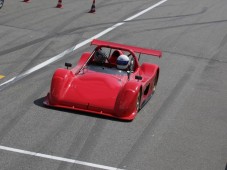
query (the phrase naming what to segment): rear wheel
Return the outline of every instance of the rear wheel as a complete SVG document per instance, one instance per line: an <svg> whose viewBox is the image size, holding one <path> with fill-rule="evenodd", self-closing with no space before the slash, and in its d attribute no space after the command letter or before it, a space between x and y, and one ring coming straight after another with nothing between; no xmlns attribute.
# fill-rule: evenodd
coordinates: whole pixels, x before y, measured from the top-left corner
<svg viewBox="0 0 227 170"><path fill-rule="evenodd" d="M141 108L140 106L141 100L141 92L139 92L137 97L136 108L138 113Z"/></svg>
<svg viewBox="0 0 227 170"><path fill-rule="evenodd" d="M152 89L153 93L154 93L156 89L158 78L158 74L156 73L153 83L153 91Z"/></svg>
<svg viewBox="0 0 227 170"><path fill-rule="evenodd" d="M0 0L0 9L3 7L4 1L5 0Z"/></svg>

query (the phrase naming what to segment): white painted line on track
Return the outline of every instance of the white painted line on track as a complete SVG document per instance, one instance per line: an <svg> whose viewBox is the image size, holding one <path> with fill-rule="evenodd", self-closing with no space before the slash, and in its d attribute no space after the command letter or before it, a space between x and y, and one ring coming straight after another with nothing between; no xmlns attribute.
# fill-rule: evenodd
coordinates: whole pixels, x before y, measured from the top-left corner
<svg viewBox="0 0 227 170"><path fill-rule="evenodd" d="M72 159L65 158L51 155L48 155L40 153L28 151L14 148L4 146L0 145L0 150L8 151L22 154L38 157L43 158L59 161L70 163L77 164L85 166L107 170L125 170L123 169L116 168L114 167L106 166L98 164L91 163L82 161L80 161Z"/></svg>
<svg viewBox="0 0 227 170"><path fill-rule="evenodd" d="M118 27L126 23L127 22L132 20L155 8L167 1L169 0L163 0L159 2L138 13L126 19L122 22L118 23L103 31L88 39L78 44L73 47L72 47L57 55L42 63L41 63L34 67L15 77L14 77L7 81L1 84L0 85L0 89L1 91L1 87L10 83L16 82L17 81L38 70L39 70L44 67L62 58L67 54L68 54L85 45L92 41L94 39L96 39L104 35Z"/></svg>
<svg viewBox="0 0 227 170"><path fill-rule="evenodd" d="M151 10L162 4L167 1L169 0L163 0L153 5L138 13L130 17L123 21L126 21L124 22L130 21L138 17Z"/></svg>

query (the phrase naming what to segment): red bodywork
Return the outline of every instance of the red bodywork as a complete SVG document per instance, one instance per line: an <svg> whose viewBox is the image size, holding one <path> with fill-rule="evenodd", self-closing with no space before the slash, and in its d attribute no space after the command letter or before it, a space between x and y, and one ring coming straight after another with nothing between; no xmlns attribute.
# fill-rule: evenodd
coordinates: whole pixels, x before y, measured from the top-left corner
<svg viewBox="0 0 227 170"><path fill-rule="evenodd" d="M93 113L108 116L125 120L133 120L139 110L149 99L153 93L158 80L159 72L159 68L157 64L143 63L140 67L136 53L151 55L159 57L162 55L161 51L114 43L95 39L90 43L97 46L92 53L88 52L84 53L75 67L70 70L64 68L60 68L56 70L52 78L50 90L44 101L44 105L50 106L71 109ZM120 71L115 68L116 66L112 63L105 63L105 66L95 66L91 65L93 56L96 50L101 48L107 48L115 50L122 50L129 53L133 61L131 64L133 65L128 73L125 71Z"/></svg>

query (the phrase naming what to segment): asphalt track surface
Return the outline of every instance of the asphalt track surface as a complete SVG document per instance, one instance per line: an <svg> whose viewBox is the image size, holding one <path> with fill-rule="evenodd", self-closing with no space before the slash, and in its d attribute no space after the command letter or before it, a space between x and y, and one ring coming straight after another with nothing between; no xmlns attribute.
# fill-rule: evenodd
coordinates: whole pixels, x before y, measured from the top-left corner
<svg viewBox="0 0 227 170"><path fill-rule="evenodd" d="M87 44L65 55L57 61L49 64L45 67L0 87L0 169L14 170L53 170L72 170L102 169L106 166L113 169L142 170L162 170L166 169L181 170L224 170L227 162L227 4L226 0L168 0L157 7L103 35L100 39L162 50L164 55L161 59L146 57L142 58L140 62L153 62L159 64L161 69L156 93L132 122L126 122L74 111L50 109L43 107L42 101L49 89L52 74L57 67L64 67L64 62L72 62L74 66L83 52L94 49ZM57 2L53 0L48 1L43 0L26 3L19 1L7 0L0 12L0 75L6 77L0 79L0 85L18 76L66 50L71 48L80 43L145 9L161 1L155 0L96 0L96 14L87 13L90 9L92 1L76 0L63 0L63 9L55 9ZM99 164L101 168L94 167Z"/></svg>

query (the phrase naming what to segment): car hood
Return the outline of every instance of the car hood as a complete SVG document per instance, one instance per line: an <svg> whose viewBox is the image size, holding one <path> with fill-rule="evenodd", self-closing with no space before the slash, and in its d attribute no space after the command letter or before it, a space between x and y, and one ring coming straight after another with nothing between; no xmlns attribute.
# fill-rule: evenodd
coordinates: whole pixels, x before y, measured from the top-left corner
<svg viewBox="0 0 227 170"><path fill-rule="evenodd" d="M79 74L74 77L69 86L69 88L66 95L67 100L69 100L79 104L87 105L88 109L92 107L92 109L97 108L110 109L110 110L114 109L116 100L117 97L119 92L124 85L127 79L125 76L121 76L102 73L92 72L88 72L80 74Z"/></svg>

